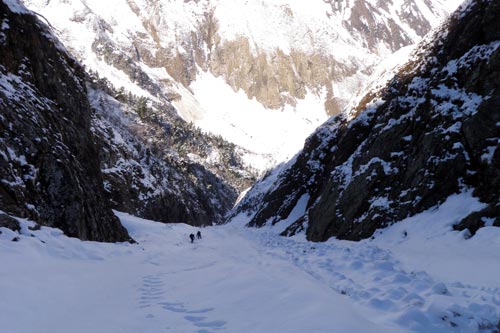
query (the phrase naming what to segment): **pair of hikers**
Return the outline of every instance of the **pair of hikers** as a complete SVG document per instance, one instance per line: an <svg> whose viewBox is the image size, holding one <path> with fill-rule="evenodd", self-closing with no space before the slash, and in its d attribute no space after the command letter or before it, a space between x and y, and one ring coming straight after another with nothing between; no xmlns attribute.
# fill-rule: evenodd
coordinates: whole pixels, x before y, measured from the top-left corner
<svg viewBox="0 0 500 333"><path fill-rule="evenodd" d="M189 236L191 240L191 243L193 243L195 239L195 236L192 232ZM201 231L198 231L196 235L197 240L198 239L201 239L202 238L201 233Z"/></svg>

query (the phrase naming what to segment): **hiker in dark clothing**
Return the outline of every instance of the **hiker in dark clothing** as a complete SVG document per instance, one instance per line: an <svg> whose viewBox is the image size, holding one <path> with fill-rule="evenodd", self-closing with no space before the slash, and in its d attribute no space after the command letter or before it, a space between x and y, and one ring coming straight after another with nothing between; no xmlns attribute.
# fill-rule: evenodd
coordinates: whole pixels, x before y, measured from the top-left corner
<svg viewBox="0 0 500 333"><path fill-rule="evenodd" d="M195 235L191 233L189 236L191 240L191 243L193 243L195 238Z"/></svg>
<svg viewBox="0 0 500 333"><path fill-rule="evenodd" d="M197 239L201 239L202 238L201 233L201 231L198 231L196 235L197 237Z"/></svg>

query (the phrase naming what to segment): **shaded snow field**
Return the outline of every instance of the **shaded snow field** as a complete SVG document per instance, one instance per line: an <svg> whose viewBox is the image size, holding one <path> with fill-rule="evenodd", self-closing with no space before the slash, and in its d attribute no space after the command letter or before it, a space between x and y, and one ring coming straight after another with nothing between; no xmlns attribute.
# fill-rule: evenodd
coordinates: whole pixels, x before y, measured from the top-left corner
<svg viewBox="0 0 500 333"><path fill-rule="evenodd" d="M22 235L0 227L0 329L1 333L62 332L174 332L178 333L253 332L384 332L492 332L500 317L500 228L486 227L467 240L466 233L453 231L450 226L464 215L483 206L467 193L452 197L443 205L389 227L373 239L357 242L331 240L324 243L306 242L303 235L287 239L276 234L283 229L280 225L258 229L242 228L238 223L202 229L203 239L190 243L187 236L198 229L184 224L162 224L144 220L121 213L115 213L139 244L83 242L63 235L59 230L45 227L37 231L27 229L33 223L22 219ZM19 242L10 241L19 236Z"/></svg>

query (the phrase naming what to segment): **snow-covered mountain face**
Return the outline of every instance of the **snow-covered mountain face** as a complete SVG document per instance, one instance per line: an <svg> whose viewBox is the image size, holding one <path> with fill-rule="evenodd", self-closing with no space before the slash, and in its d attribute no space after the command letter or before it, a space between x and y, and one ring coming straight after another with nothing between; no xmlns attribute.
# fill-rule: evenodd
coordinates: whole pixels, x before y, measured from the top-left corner
<svg viewBox="0 0 500 333"><path fill-rule="evenodd" d="M378 229L444 202L452 194L471 190L484 203L482 209L456 220L454 224L457 229L469 229L473 234L478 228L488 225L500 226L500 115L499 108L500 28L499 24L500 6L499 1L478 0L466 2L437 33L430 34L412 55L410 61L398 69L386 87L368 92L357 107L328 121L307 139L303 151L288 163L270 173L248 193L235 212L236 220L246 221L252 226L281 223L284 233L290 235L305 229L310 240L323 241L333 236L355 240L369 237Z"/></svg>
<svg viewBox="0 0 500 333"><path fill-rule="evenodd" d="M307 1L287 0L271 1L215 0L188 1L118 0L107 1L89 0L23 0L27 7L43 15L57 31L60 38L86 66L106 78L116 87L158 101L172 101L180 115L205 130L223 136L233 142L265 156L263 160L247 156L254 166L265 169L271 159L282 159L297 151L307 135L330 115L338 113L360 88L380 60L400 48L414 43L440 21L456 1L434 0L355 0Z"/></svg>
<svg viewBox="0 0 500 333"><path fill-rule="evenodd" d="M46 135L56 147L69 147L65 157L59 159L68 170L73 167L72 155L81 157L81 163L94 171L78 175L63 173L60 189L54 187L53 178L59 175L55 167L42 172L37 171L51 165L42 161L51 156L43 149L39 155L27 155L33 147L12 136L3 138L2 210L18 216L29 217L47 225L60 226L65 232L85 239L113 240L127 238L123 232L118 237L92 219L93 210L108 209L102 216L116 221L109 213L109 207L165 222L183 221L197 226L221 222L240 191L252 182L255 172L244 165L256 164L256 154L228 143L216 135L206 135L180 118L177 111L186 118L216 127L228 115L224 111L214 119L199 113L200 101L218 110L221 102L244 110L246 118L232 112L232 122L221 124L229 126L237 135L243 132L250 137L257 135L235 125L247 123L274 139L281 134L281 140L264 140L257 146L275 146L281 149L299 144L305 123L315 111L319 122L325 109L319 101L329 90L314 80L325 73L333 73L327 67L318 67L325 58L328 66L345 69L345 66L365 65L370 58L355 50L366 50L378 56L391 49L372 42L363 46L355 36L359 24L344 26L327 20L334 16L354 12L354 3L346 2L350 6L312 6L318 16L321 8L329 13L320 20L299 13L302 8L297 2L284 7L289 19L285 25L281 14L271 20L269 13L277 13L275 3L250 6L241 2L240 17L247 11L247 25L227 14L236 10L233 2L139 2L132 1L97 2L97 1L25 1L39 12L38 17L48 23L49 29L37 23L46 38L43 43L59 43L51 36L55 31L87 67L87 75L61 46L61 59L46 59L44 54L32 54L27 51L42 49L23 36L27 44L14 44L15 38L4 32L2 39L21 60L23 53L31 54L27 59L42 68L53 66L44 62L71 63L75 76L44 70L36 75L45 75L46 79L36 79L43 98L68 108L54 117L65 117L71 106L79 108L74 113L83 129L71 131L67 135L61 129L64 125L45 128ZM257 93L244 87L245 92L233 92L242 81L267 87L265 91L274 91L270 87L283 79L297 88L311 93L296 96L279 87L278 96L289 95L283 111L270 111L262 105L272 106ZM41 120L29 125L14 110L5 108L5 114L18 119L16 125L26 138L42 137L37 126L51 121L35 116ZM11 55L3 57L6 77L22 76L17 85L34 85L30 80L23 81L24 67L10 64ZM16 101L24 109L33 112L30 97L12 99L12 89L6 84L3 88L7 105ZM75 189L86 193L80 195L84 198L90 193L99 193L83 208L76 202L80 194L70 194ZM321 37L309 38L307 43L297 37L296 32L308 25L310 32ZM273 36L256 23L268 18L272 29L283 28ZM10 33L22 30L6 23L1 28ZM365 66L360 75L349 69L351 79L367 73ZM353 55L338 51L335 60L330 53L336 50L351 50ZM88 224L71 216L91 216ZM12 7L23 8L18 0L7 2ZM89 181L95 190L86 189L80 182ZM398 30L402 41L408 28ZM44 81L61 83L39 87ZM47 182L40 181L41 175L47 172ZM32 17L32 13L23 9L22 13ZM77 89L67 80L78 82ZM74 100L60 96L73 95ZM72 139L75 133L83 139ZM321 34L322 25L329 23ZM308 125L312 129L314 121L310 121ZM8 122L4 128L13 128ZM82 141L82 147L73 143ZM296 113L290 105L296 105Z"/></svg>

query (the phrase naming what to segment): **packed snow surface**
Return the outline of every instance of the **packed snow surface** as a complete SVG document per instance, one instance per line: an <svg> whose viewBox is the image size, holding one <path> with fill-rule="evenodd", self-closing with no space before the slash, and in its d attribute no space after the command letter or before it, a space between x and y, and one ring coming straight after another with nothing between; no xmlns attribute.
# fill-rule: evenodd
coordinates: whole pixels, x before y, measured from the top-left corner
<svg viewBox="0 0 500 333"><path fill-rule="evenodd" d="M190 243L187 235L197 232L196 228L183 224L163 224L144 220L122 213L116 213L138 244L85 242L64 236L59 230L44 227L40 230L30 230L31 221L21 220L22 230L20 235L5 228L0 228L0 329L2 333L61 332L194 332L198 333L221 332L399 332L492 332L500 317L500 266L500 228L485 227L469 240L466 233L453 231L451 225L462 216L483 206L468 193L452 197L442 205L392 226L370 240L355 242L333 240L323 243L309 243L301 235L288 239L277 235L284 225L254 229L243 228L238 223L201 229L203 238Z"/></svg>

